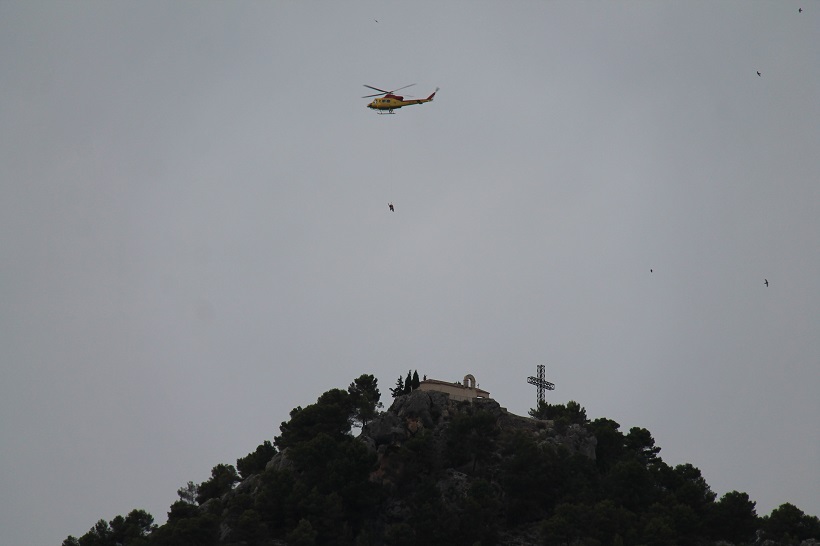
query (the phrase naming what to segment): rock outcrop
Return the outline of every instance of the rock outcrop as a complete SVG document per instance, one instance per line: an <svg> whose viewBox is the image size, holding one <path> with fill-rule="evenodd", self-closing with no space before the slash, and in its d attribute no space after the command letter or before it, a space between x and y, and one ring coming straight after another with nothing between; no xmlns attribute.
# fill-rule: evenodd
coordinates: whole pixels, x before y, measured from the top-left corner
<svg viewBox="0 0 820 546"><path fill-rule="evenodd" d="M452 401L445 392L415 390L409 394L397 397L386 411L365 426L359 439L381 454L385 453L388 447L399 447L405 441L425 429L432 429L434 437L443 437L450 422L455 416L461 414L472 415L478 412L486 412L495 418L498 431L509 432L517 430L533 436L541 443L552 446L556 449L565 449L571 453L578 453L594 460L597 441L584 427L578 424L572 424L559 431L554 422L547 420L539 420L510 413L493 399L485 398L476 398L470 402Z"/></svg>

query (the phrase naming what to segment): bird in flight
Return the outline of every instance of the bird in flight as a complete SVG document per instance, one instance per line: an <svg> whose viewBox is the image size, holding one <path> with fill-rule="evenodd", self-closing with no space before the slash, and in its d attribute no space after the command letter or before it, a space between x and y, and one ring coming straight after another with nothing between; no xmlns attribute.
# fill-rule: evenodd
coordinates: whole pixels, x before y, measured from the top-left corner
<svg viewBox="0 0 820 546"><path fill-rule="evenodd" d="M799 11L797 12L802 13L803 9L802 11L802 7L797 10Z"/></svg>
<svg viewBox="0 0 820 546"><path fill-rule="evenodd" d="M764 283L767 288L769 285L769 283L767 279L764 279Z"/></svg>
<svg viewBox="0 0 820 546"><path fill-rule="evenodd" d="M394 212L394 205L392 203L388 203L389 210L392 212Z"/></svg>
<svg viewBox="0 0 820 546"><path fill-rule="evenodd" d="M650 273L654 272L653 271L653 269L650 269Z"/></svg>
<svg viewBox="0 0 820 546"><path fill-rule="evenodd" d="M762 76L761 72L759 71L757 71L757 74L759 77Z"/></svg>

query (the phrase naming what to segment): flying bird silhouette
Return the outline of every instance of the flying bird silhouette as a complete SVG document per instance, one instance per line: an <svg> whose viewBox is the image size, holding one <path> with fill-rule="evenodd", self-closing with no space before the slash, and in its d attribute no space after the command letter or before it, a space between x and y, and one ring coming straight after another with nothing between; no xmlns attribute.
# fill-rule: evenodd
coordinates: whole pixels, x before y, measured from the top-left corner
<svg viewBox="0 0 820 546"><path fill-rule="evenodd" d="M802 7L800 8L799 8L798 12L801 13L802 13L803 9L802 11Z"/></svg>
<svg viewBox="0 0 820 546"><path fill-rule="evenodd" d="M764 279L764 283L767 288L769 285L769 283L767 279Z"/></svg>
<svg viewBox="0 0 820 546"><path fill-rule="evenodd" d="M388 203L389 210L392 212L394 212L394 205L392 203Z"/></svg>
<svg viewBox="0 0 820 546"><path fill-rule="evenodd" d="M762 76L760 71L757 71L757 74L759 77Z"/></svg>

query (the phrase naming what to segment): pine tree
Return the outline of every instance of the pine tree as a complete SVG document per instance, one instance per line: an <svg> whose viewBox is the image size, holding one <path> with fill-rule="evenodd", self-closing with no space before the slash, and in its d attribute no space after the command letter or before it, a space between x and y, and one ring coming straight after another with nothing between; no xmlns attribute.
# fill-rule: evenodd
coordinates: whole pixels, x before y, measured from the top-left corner
<svg viewBox="0 0 820 546"><path fill-rule="evenodd" d="M405 394L405 388L403 380L400 375L396 383L396 387L389 389L391 393L394 398Z"/></svg>
<svg viewBox="0 0 820 546"><path fill-rule="evenodd" d="M373 375L367 374L363 374L348 386L348 391L351 396L354 410L353 417L356 422L362 427L376 415L379 408L383 406L379 399L381 395L378 388L378 381Z"/></svg>

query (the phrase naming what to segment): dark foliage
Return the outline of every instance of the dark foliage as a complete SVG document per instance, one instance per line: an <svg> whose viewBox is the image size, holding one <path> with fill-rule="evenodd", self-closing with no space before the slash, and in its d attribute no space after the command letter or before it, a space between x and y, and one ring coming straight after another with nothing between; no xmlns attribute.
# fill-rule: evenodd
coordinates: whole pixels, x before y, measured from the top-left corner
<svg viewBox="0 0 820 546"><path fill-rule="evenodd" d="M141 546L151 544L152 533L155 529L153 516L143 510L133 510L126 516L117 516L109 522L101 519L84 535L78 539L70 536L63 542L63 546Z"/></svg>
<svg viewBox="0 0 820 546"><path fill-rule="evenodd" d="M415 430L400 442L382 445L378 452L350 434L353 422L363 426L378 417L380 395L375 377L362 374L346 390L334 389L322 394L314 404L294 409L273 443L266 441L233 465L215 465L208 480L196 486L192 481L178 491L180 499L171 505L166 524L155 526L151 515L141 509L97 523L83 537L66 537L62 546L314 546L492 545L509 543L555 545L655 545L706 546L722 542L748 546L763 538L779 545L798 545L807 538L820 538L820 521L788 503L759 518L748 494L732 490L718 500L698 469L691 464L667 465L649 430L633 427L624 435L617 422L607 419L589 420L579 403L542 404L529 414L541 420L521 428L500 426L498 415L476 403L451 404L446 411L430 412L438 425ZM596 442L594 459L567 447L566 435L594 435ZM418 373L409 373L391 391L395 397L418 387Z"/></svg>
<svg viewBox="0 0 820 546"><path fill-rule="evenodd" d="M198 493L196 500L200 505L211 499L217 499L232 490L234 486L240 479L235 468L231 465L219 464L212 469L211 474L211 478L198 486Z"/></svg>
<svg viewBox="0 0 820 546"><path fill-rule="evenodd" d="M390 389L391 393L394 398L402 395L405 393L404 380L400 375L398 379L397 379L395 388Z"/></svg>
<svg viewBox="0 0 820 546"><path fill-rule="evenodd" d="M396 387L390 389L391 393L394 398L403 395L411 393L414 390L419 388L421 382L417 370L414 371L408 370L406 378L399 376L396 383Z"/></svg>
<svg viewBox="0 0 820 546"><path fill-rule="evenodd" d="M451 421L447 438L447 450L450 466L459 467L467 464L471 472L476 472L477 466L489 460L495 448L495 442L499 432L493 415L485 411L473 412L457 414Z"/></svg>
<svg viewBox="0 0 820 546"><path fill-rule="evenodd" d="M291 419L287 422L283 422L280 427L281 435L274 438L274 443L280 450L311 439L323 432L335 438L349 433L351 428L351 419L354 409L354 404L349 392L338 389L333 389L322 394L316 402L304 408L298 407L290 412Z"/></svg>
<svg viewBox="0 0 820 546"><path fill-rule="evenodd" d="M720 537L727 541L737 544L751 542L755 537L755 532L759 524L758 518L755 509L755 502L750 500L748 494L741 492L733 491L725 494L712 508L708 519L708 523L711 536Z"/></svg>
<svg viewBox="0 0 820 546"><path fill-rule="evenodd" d="M785 503L776 509L768 516L763 519L762 526L766 537L786 544L797 544L806 539L820 537L820 520L815 516L809 516L795 506L789 503Z"/></svg>
<svg viewBox="0 0 820 546"><path fill-rule="evenodd" d="M259 445L255 451L242 458L237 459L237 463L236 468L241 478L244 479L254 474L260 473L264 470L266 465L276 453L276 448L272 445L270 441L266 440L263 444Z"/></svg>
<svg viewBox="0 0 820 546"><path fill-rule="evenodd" d="M378 381L373 375L367 374L363 374L352 382L348 388L348 392L350 396L353 407L353 419L357 422L359 426L363 427L377 415L378 411L384 406L380 401L381 394L378 388Z"/></svg>

